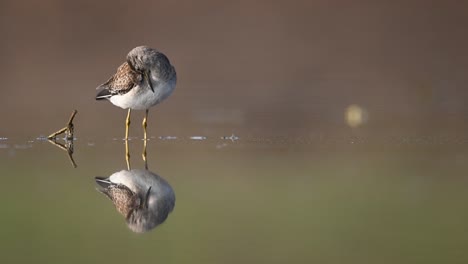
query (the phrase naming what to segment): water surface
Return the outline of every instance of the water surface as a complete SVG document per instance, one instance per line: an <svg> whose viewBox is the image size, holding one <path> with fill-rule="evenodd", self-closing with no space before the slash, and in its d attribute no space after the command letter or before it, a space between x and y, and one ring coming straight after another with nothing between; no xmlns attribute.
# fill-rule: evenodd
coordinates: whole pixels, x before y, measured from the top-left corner
<svg viewBox="0 0 468 264"><path fill-rule="evenodd" d="M78 138L74 143L76 170L70 163L66 152L43 140L2 139L0 151L0 174L3 180L1 196L3 212L0 223L2 263L23 262L104 262L123 263L143 261L206 263L307 263L316 262L337 263L386 262L413 263L436 263L468 259L465 249L468 214L466 208L468 179L466 175L468 160L467 141L438 138L395 138L367 140L353 136L343 137L262 138L245 138L236 134L237 140L214 137L203 140L180 138L169 140L155 138L147 142L148 169L162 177L172 186L176 196L175 208L164 223L144 234L133 233L127 226L123 217L106 197L97 191L94 176L107 176L126 168L124 141L104 138L92 142ZM135 138L129 142L131 168L144 169L144 163L141 157L144 142Z"/></svg>

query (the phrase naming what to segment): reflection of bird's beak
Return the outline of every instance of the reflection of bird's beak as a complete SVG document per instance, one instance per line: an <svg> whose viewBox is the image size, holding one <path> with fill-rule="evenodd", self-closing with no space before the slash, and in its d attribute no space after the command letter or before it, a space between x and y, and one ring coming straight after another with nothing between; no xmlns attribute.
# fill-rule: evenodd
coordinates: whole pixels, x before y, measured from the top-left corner
<svg viewBox="0 0 468 264"><path fill-rule="evenodd" d="M144 74L144 76L153 93L154 93L154 88L153 88L151 80L149 76L149 71L145 71Z"/></svg>
<svg viewBox="0 0 468 264"><path fill-rule="evenodd" d="M144 201L142 205L143 208L147 209L148 207L149 194L150 194L151 187L150 186L144 198Z"/></svg>

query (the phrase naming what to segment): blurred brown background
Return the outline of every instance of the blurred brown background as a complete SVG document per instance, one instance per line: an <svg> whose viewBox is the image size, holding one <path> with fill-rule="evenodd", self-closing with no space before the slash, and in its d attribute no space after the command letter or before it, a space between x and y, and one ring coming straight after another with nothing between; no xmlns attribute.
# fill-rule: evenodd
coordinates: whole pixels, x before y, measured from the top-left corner
<svg viewBox="0 0 468 264"><path fill-rule="evenodd" d="M307 134L316 131L339 131L347 127L343 119L343 110L352 103L361 106L369 112L369 121L363 130L381 133L397 133L402 129L408 133L456 134L463 130L468 112L466 83L468 64L467 3L462 1L240 1L233 2L205 1L0 1L0 71L1 83L0 109L2 113L0 136L35 136L48 133L62 126L73 109L78 109L77 126L78 136L109 134L116 137L123 134L125 111L104 102L95 102L95 87L107 80L125 58L128 51L138 45L149 45L166 53L178 71L178 84L175 92L169 100L150 112L150 134L189 134L206 133L219 128L227 133L240 130L250 133ZM141 122L141 113L134 115L134 125Z"/></svg>
<svg viewBox="0 0 468 264"><path fill-rule="evenodd" d="M0 172L1 177L0 263L356 263L467 263L468 212L466 208L468 181L467 71L468 67L467 1L111 1L0 1ZM153 140L148 145L149 168L166 179L176 191L176 206L166 222L151 233L139 236L128 230L123 219L106 198L95 190L94 176L107 176L126 167L124 142L111 139L124 137L125 111L105 102L95 102L95 88L110 77L133 47L143 44L158 48L168 56L178 71L178 87L168 100L150 111L149 136L169 135L179 137L174 141ZM75 153L78 168L72 168L65 152L45 142L30 140L63 127L73 109L77 109ZM143 168L142 141L132 140L130 144L132 168ZM143 113L135 111L130 136L142 136L140 124ZM232 133L241 138L236 142L218 139ZM209 140L196 142L187 138L194 135L207 136ZM346 115L354 122L345 123L345 109L355 109ZM252 143L247 137L258 139L259 144ZM287 139L274 141L276 134Z"/></svg>

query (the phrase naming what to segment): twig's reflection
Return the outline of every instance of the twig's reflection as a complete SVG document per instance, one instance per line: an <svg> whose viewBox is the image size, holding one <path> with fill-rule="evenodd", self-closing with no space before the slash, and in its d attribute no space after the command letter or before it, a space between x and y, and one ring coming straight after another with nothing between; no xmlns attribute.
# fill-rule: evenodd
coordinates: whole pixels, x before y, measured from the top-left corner
<svg viewBox="0 0 468 264"><path fill-rule="evenodd" d="M98 186L98 191L106 195L112 202L119 213L125 217L128 226L132 231L140 233L149 231L156 227L165 221L175 205L175 194L168 182L158 175L148 170L146 147L146 139L144 143L142 157L145 164L145 169L131 169L128 141L125 141L127 170L122 170L114 173L107 178L101 177L96 177L95 179Z"/></svg>
<svg viewBox="0 0 468 264"><path fill-rule="evenodd" d="M59 142L56 141L56 139L48 139L48 143L49 142L55 146L67 152L68 157L73 167L76 168L77 166L76 162L74 161L73 156L74 149L73 144L74 140L71 140L65 139L65 144L63 144Z"/></svg>

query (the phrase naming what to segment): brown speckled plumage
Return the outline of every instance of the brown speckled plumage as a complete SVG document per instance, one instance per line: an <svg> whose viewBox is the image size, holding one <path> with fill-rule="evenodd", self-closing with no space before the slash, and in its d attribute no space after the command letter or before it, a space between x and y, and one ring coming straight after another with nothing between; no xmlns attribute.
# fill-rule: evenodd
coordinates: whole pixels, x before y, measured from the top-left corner
<svg viewBox="0 0 468 264"><path fill-rule="evenodd" d="M127 218L132 212L135 208L139 206L140 201L138 195L134 194L128 187L118 184L120 185L111 185L102 192L111 199L117 210L122 215Z"/></svg>
<svg viewBox="0 0 468 264"><path fill-rule="evenodd" d="M112 95L119 94L124 94L128 92L142 81L142 75L132 69L130 65L126 61L118 68L116 73L106 82L102 86L106 87Z"/></svg>

